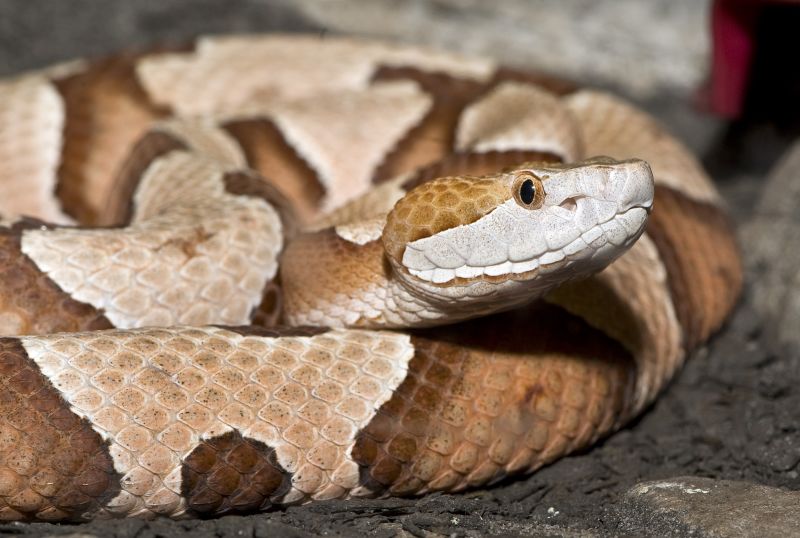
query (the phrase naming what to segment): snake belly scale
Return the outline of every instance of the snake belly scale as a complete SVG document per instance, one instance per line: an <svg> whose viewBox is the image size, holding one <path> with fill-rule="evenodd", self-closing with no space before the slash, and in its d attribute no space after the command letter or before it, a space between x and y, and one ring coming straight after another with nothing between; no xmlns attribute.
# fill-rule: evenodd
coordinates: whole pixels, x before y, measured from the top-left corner
<svg viewBox="0 0 800 538"><path fill-rule="evenodd" d="M347 38L272 35L201 38L190 48L73 62L0 81L0 431L0 518L7 520L83 520L102 517L207 516L331 498L462 491L540 467L619 428L651 402L690 352L720 327L735 303L742 281L738 250L719 195L693 156L643 111L609 94L451 54Z"/></svg>

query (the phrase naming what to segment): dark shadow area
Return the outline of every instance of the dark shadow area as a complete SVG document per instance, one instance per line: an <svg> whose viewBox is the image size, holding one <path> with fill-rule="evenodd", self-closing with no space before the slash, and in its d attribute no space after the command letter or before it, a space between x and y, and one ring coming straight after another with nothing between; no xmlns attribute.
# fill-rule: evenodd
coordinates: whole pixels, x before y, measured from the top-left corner
<svg viewBox="0 0 800 538"><path fill-rule="evenodd" d="M796 138L800 136L800 69L796 68L800 54L800 6L791 4L770 4L763 7L756 26L755 53L741 117L730 122L703 157L703 163L714 178L725 178L744 173L763 176Z"/></svg>

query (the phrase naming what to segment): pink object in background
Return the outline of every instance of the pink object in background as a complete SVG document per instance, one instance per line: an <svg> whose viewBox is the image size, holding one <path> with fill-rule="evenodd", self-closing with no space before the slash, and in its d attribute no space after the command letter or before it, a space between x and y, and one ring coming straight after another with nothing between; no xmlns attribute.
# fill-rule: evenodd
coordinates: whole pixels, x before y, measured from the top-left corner
<svg viewBox="0 0 800 538"><path fill-rule="evenodd" d="M796 4L800 7L800 0L715 0L712 9L712 32L713 58L710 83L706 97L711 110L720 115L733 118L739 116L742 111L756 49L757 28L759 16L767 4Z"/></svg>

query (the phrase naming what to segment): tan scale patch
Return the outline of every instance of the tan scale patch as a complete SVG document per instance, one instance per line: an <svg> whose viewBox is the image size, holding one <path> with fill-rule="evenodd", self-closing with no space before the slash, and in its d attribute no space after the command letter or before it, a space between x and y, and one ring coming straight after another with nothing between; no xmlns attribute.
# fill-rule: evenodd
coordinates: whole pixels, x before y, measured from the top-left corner
<svg viewBox="0 0 800 538"><path fill-rule="evenodd" d="M410 293L391 276L384 259L384 249L379 240L360 245L342 238L332 228L312 234L301 235L289 244L284 254L280 272L284 303L285 321L292 325L384 327L403 327L420 322L421 316L441 317L442 313ZM315 263L309 264L308 259L314 259Z"/></svg>
<svg viewBox="0 0 800 538"><path fill-rule="evenodd" d="M68 224L74 222L62 210L54 194L57 182L57 170L60 163L65 113L64 104L54 86L42 76L31 75L0 83L0 176L0 215L9 220L22 215L31 216L55 223Z"/></svg>
<svg viewBox="0 0 800 538"><path fill-rule="evenodd" d="M422 302L414 305L409 293L409 301L394 295L405 292L389 275L384 260L383 246L378 240L359 245L340 237L332 228L317 232L301 235L288 244L281 263L280 275L284 300L284 313L286 322L292 325L335 326L370 326L387 323L391 326L406 326L404 315L418 320L418 313L424 309ZM312 258L315 263L308 263Z"/></svg>
<svg viewBox="0 0 800 538"><path fill-rule="evenodd" d="M261 302L264 285L277 273L277 257L282 247L281 226L277 212L262 199L231 195L225 191L224 177L228 169L190 153L175 151L157 160L147 170L135 197L135 212L131 225L124 229L79 229L31 230L23 232L22 249L58 286L77 300L101 309L116 327L126 327L216 323L236 325L249 323L251 311Z"/></svg>
<svg viewBox="0 0 800 538"><path fill-rule="evenodd" d="M406 194L407 190L403 187L403 183L408 180L408 176L402 175L392 180L381 183L360 196L315 220L309 229L317 231L332 226L356 222L356 221L380 218L384 218L399 200Z"/></svg>
<svg viewBox="0 0 800 538"><path fill-rule="evenodd" d="M351 223L336 226L335 230L338 235L346 240L359 245L363 245L371 241L374 241L381 237L386 221L386 217L379 217L366 220L361 220Z"/></svg>
<svg viewBox="0 0 800 538"><path fill-rule="evenodd" d="M579 125L584 147L584 157L603 155L619 159L638 158L647 161L653 172L656 185L662 185L678 190L696 201L718 205L720 201L719 195L710 179L690 151L671 135L649 115L616 97L597 91L583 90L563 98L566 106L574 115Z"/></svg>
<svg viewBox="0 0 800 538"><path fill-rule="evenodd" d="M386 332L332 331L309 337L278 337L246 336L220 328L175 328L64 334L22 339L26 351L79 416L88 418L109 442L115 470L121 475L122 490L105 508L117 516L182 515L188 507L182 493L182 461L206 440L214 439L234 430L273 449L278 465L292 478L269 502L288 502L344 496L359 484L358 468L348 457L357 432L367 425L404 379L413 351L407 335Z"/></svg>
<svg viewBox="0 0 800 538"><path fill-rule="evenodd" d="M295 98L283 100L267 106L257 105L243 108L241 113L231 114L232 119L241 116L264 115L269 117L300 156L317 172L320 182L327 191L321 208L322 212L332 210L369 189L374 171L384 160L386 155L409 130L419 122L431 105L431 99L410 82L386 82L365 89L333 92L325 91L315 94L313 98Z"/></svg>
<svg viewBox="0 0 800 538"><path fill-rule="evenodd" d="M396 277L386 258L384 248L380 241L374 240L361 245L341 237L333 228L312 233L302 234L288 244L282 258L280 277L284 307L284 321L291 325L376 328L403 328L434 325L478 316L497 308L493 303L433 299L411 291Z"/></svg>
<svg viewBox="0 0 800 538"><path fill-rule="evenodd" d="M475 152L519 150L535 150L549 152L561 156L565 162L577 161L583 153L578 128L572 116L556 96L535 86L518 82L504 82L495 87L491 92L465 109L460 120L456 137L456 150Z"/></svg>
<svg viewBox="0 0 800 538"><path fill-rule="evenodd" d="M207 118L185 118L163 121L156 125L153 130L166 133L177 138L188 148L205 158L217 160L223 165L241 168L245 168L247 164L246 158L236 141L223 129L219 128L218 122L206 117Z"/></svg>
<svg viewBox="0 0 800 538"><path fill-rule="evenodd" d="M465 58L448 53L352 38L287 35L273 35L266 36L205 37L198 40L195 51L183 54L161 54L152 56L139 63L138 73L146 90L155 101L183 115L207 114L233 110L253 101L255 96L266 101L294 98L314 97L320 93L363 89L368 86L373 75L380 65L417 67L428 71L441 71L457 77L487 80L496 69L490 60Z"/></svg>

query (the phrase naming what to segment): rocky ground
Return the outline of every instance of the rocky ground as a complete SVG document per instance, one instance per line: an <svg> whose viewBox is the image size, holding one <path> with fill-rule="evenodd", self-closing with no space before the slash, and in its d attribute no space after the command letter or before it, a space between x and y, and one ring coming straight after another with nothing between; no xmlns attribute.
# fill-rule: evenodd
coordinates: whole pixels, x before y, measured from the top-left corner
<svg viewBox="0 0 800 538"><path fill-rule="evenodd" d="M417 499L331 501L250 516L198 521L113 521L80 525L0 524L0 534L143 537L216 536L576 536L759 535L783 536L800 532L800 516L795 515L800 485L800 430L795 414L800 405L800 332L795 329L800 316L796 207L800 201L800 144L789 147L797 128L779 128L769 121L744 121L730 124L696 113L685 93L662 89L639 101L700 155L720 187L739 226L748 270L748 283L742 302L727 326L706 347L694 355L660 399L640 419L585 453L565 458L526 479L509 480L497 486L460 495L432 495ZM153 39L182 38L205 31L242 31L284 29L319 29L319 25L280 2L114 2L94 3L82 0L55 2L6 0L0 4L0 73L8 73L76 55L97 54ZM237 9L221 10L221 3Z"/></svg>

